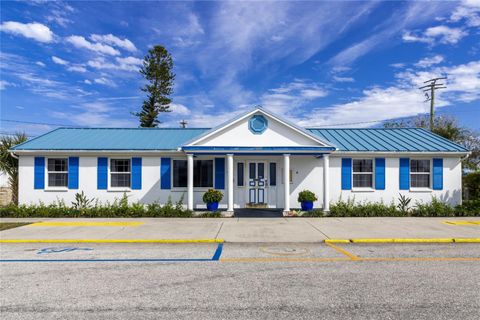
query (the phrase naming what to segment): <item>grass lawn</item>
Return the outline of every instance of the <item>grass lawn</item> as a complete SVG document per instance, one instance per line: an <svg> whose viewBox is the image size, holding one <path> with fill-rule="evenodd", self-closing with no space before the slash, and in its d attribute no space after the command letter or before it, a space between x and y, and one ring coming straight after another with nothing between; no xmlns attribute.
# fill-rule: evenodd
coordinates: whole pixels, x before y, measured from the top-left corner
<svg viewBox="0 0 480 320"><path fill-rule="evenodd" d="M25 223L16 223L0 222L0 231L1 231L5 230L22 226L30 224L29 222Z"/></svg>

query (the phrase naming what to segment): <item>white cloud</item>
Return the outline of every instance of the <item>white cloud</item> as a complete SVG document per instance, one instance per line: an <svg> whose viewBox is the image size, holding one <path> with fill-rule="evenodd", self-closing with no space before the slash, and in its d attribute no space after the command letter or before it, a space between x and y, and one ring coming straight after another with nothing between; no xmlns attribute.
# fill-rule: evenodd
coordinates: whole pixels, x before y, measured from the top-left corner
<svg viewBox="0 0 480 320"><path fill-rule="evenodd" d="M94 79L94 83L100 84L112 87L116 87L116 84L110 79L103 77L99 77L101 78Z"/></svg>
<svg viewBox="0 0 480 320"><path fill-rule="evenodd" d="M58 57L54 56L52 56L52 60L55 64L64 65L68 65L69 63L69 62Z"/></svg>
<svg viewBox="0 0 480 320"><path fill-rule="evenodd" d="M0 26L0 31L16 35L21 35L27 38L33 39L39 42L46 43L53 42L54 38L54 33L46 26L40 23L35 22L31 23L23 23L12 21L5 21Z"/></svg>
<svg viewBox="0 0 480 320"><path fill-rule="evenodd" d="M0 90L5 90L7 86L9 86L12 84L9 82L4 80L0 80Z"/></svg>
<svg viewBox="0 0 480 320"><path fill-rule="evenodd" d="M111 115L119 113L115 112L117 108L104 102L89 102L76 105L73 106L73 111L63 112L52 112L52 116L61 119L66 119L80 126L95 127L133 127L134 123L132 121L116 118Z"/></svg>
<svg viewBox="0 0 480 320"><path fill-rule="evenodd" d="M116 63L109 62L104 58L100 57L89 61L87 63L90 67L102 70L103 69L123 70L126 71L138 71L141 65L143 60L131 56L129 57L123 57L125 58L117 57L115 59Z"/></svg>
<svg viewBox="0 0 480 320"><path fill-rule="evenodd" d="M172 110L172 114L182 116L186 116L191 114L191 112L185 105L178 103L171 103L170 106L170 110Z"/></svg>
<svg viewBox="0 0 480 320"><path fill-rule="evenodd" d="M415 67L424 68L429 67L433 65L438 64L444 61L444 57L441 55L434 55L436 56L429 57L422 59L413 65L417 66Z"/></svg>
<svg viewBox="0 0 480 320"><path fill-rule="evenodd" d="M84 65L78 64L72 64L68 61L67 61L55 56L52 56L52 61L57 64L61 65L66 66L68 71L74 72L78 72L83 73L87 71L87 70Z"/></svg>
<svg viewBox="0 0 480 320"><path fill-rule="evenodd" d="M422 34L414 34L408 31L403 34L402 39L406 42L420 42L427 43L433 45L438 43L447 44L455 44L459 41L464 37L468 35L468 32L460 28L453 28L443 25L432 27L426 29Z"/></svg>
<svg viewBox="0 0 480 320"><path fill-rule="evenodd" d="M402 68L406 66L406 64L404 63L394 63L390 64L391 67L396 68Z"/></svg>
<svg viewBox="0 0 480 320"><path fill-rule="evenodd" d="M46 66L45 63L41 62L42 61L38 61L36 62L35 63L35 64L41 67L45 67Z"/></svg>
<svg viewBox="0 0 480 320"><path fill-rule="evenodd" d="M100 43L93 43L87 40L83 37L81 36L73 35L66 38L66 41L70 43L77 48L81 48L90 50L98 53L116 56L116 55L120 55L120 52L116 49L108 45L107 45Z"/></svg>
<svg viewBox="0 0 480 320"><path fill-rule="evenodd" d="M348 77L336 76L337 75L333 76L333 80L337 82L353 82L355 81L353 77Z"/></svg>
<svg viewBox="0 0 480 320"><path fill-rule="evenodd" d="M87 71L87 70L84 66L80 65L72 65L68 67L67 66L67 70L73 72L78 72L83 73Z"/></svg>
<svg viewBox="0 0 480 320"><path fill-rule="evenodd" d="M464 21L468 27L480 27L480 1L476 0L465 0L467 1L462 1L461 5L457 7L451 16L449 21L454 22Z"/></svg>
<svg viewBox="0 0 480 320"><path fill-rule="evenodd" d="M91 85L92 83L90 80L86 79L83 81L85 84Z"/></svg>
<svg viewBox="0 0 480 320"><path fill-rule="evenodd" d="M90 37L91 40L95 42L113 45L126 50L129 51L133 52L137 51L137 49L133 43L128 39L121 39L111 34L101 35L96 34L92 34Z"/></svg>
<svg viewBox="0 0 480 320"><path fill-rule="evenodd" d="M285 84L277 88L270 89L267 93L263 94L261 98L261 105L279 114L283 114L294 113L296 108L301 106L308 101L312 101L327 96L328 92L315 83L308 82L304 80L297 79L292 82Z"/></svg>
<svg viewBox="0 0 480 320"><path fill-rule="evenodd" d="M447 76L446 88L437 92L436 108L440 108L458 102L470 102L480 100L480 61L473 61L465 64L449 67L437 67L429 71L414 71L410 70L396 74L398 80L396 84L385 88L377 87L370 89L364 90L362 96L350 102L342 104L336 104L328 108L316 108L307 117L299 121L300 125L317 126L322 126L335 124L352 123L345 126L368 126L375 125L371 121L411 116L426 112L428 108L428 104L424 102L424 97L418 87L424 84L423 81L442 75Z"/></svg>

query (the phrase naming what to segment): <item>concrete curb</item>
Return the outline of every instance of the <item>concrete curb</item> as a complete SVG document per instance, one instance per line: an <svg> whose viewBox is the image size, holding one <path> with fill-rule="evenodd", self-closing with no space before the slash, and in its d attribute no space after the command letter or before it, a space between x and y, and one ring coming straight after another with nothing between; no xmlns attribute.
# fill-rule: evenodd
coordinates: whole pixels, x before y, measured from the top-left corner
<svg viewBox="0 0 480 320"><path fill-rule="evenodd" d="M359 239L326 239L324 243L480 243L480 238L361 238Z"/></svg>
<svg viewBox="0 0 480 320"><path fill-rule="evenodd" d="M163 243L167 244L172 243L222 243L226 242L222 239L1 239L0 243Z"/></svg>

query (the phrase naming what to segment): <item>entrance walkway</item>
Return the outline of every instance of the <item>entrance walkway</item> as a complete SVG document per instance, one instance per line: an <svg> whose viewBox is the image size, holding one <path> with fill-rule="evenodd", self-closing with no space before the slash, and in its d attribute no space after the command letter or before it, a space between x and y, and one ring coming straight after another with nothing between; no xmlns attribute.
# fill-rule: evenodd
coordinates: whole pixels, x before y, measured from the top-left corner
<svg viewBox="0 0 480 320"><path fill-rule="evenodd" d="M258 208L253 209L251 208L247 208L243 209L235 209L234 212L234 217L237 218L274 218L283 217L282 209L278 209Z"/></svg>

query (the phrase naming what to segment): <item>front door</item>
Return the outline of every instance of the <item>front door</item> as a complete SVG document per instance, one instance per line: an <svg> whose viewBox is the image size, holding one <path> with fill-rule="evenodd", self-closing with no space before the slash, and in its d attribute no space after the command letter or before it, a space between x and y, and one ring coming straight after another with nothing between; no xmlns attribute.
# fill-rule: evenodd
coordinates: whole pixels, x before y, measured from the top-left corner
<svg viewBox="0 0 480 320"><path fill-rule="evenodd" d="M248 167L249 171L248 176L248 199L249 205L256 206L266 206L266 201L267 197L266 190L267 192L266 166L266 162L250 162Z"/></svg>

